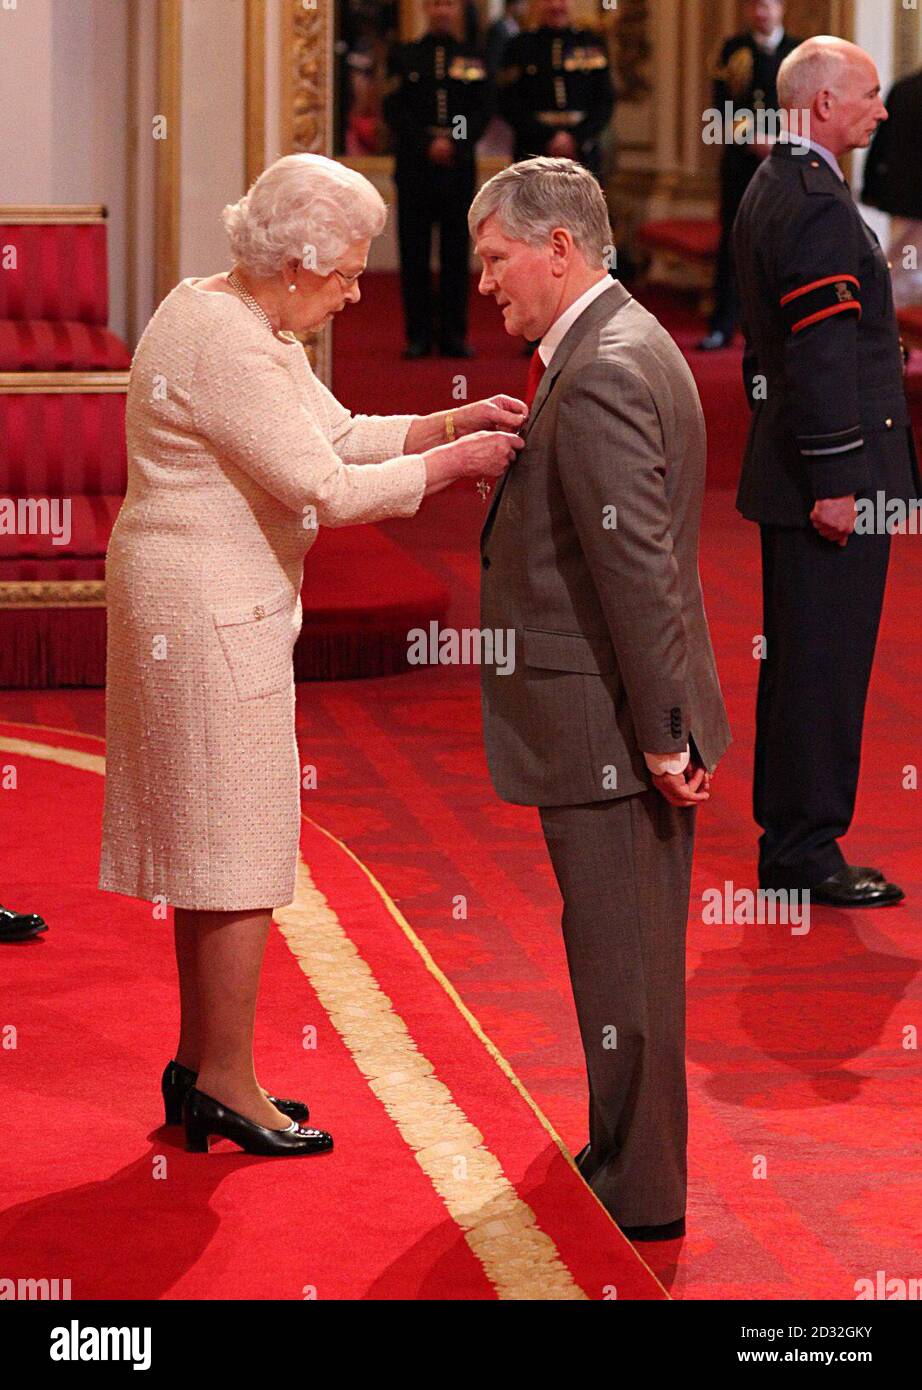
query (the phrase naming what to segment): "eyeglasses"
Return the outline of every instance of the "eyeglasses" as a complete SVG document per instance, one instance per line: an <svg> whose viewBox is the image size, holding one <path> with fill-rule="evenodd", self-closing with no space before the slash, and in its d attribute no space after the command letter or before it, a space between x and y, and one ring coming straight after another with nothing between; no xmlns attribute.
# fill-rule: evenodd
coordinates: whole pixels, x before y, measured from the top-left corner
<svg viewBox="0 0 922 1390"><path fill-rule="evenodd" d="M332 273L336 274L342 283L347 288L357 282L362 272L362 270L349 277L336 267L333 267Z"/></svg>

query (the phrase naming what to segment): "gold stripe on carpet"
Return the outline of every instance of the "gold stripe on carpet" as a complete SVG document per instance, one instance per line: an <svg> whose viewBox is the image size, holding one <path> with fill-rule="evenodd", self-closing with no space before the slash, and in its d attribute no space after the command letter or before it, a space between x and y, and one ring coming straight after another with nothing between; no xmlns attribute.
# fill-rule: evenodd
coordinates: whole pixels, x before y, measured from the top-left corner
<svg viewBox="0 0 922 1390"><path fill-rule="evenodd" d="M454 985L435 961L428 949L382 884L364 862L338 837L302 812L302 819L334 843L361 870L395 922L422 960L428 972L442 988L495 1063L532 1111L542 1128L546 1131L570 1166L577 1171L573 1156L556 1130L519 1077L508 1060L485 1031L477 1018L465 1003ZM586 1192L595 1202L616 1235L630 1251L636 1261L645 1269L666 1299L672 1301L671 1295L637 1250L627 1239L593 1189L586 1183Z"/></svg>
<svg viewBox="0 0 922 1390"><path fill-rule="evenodd" d="M80 750L57 747L11 737L0 736L0 751L26 756L48 762L52 762L99 774L105 776L105 758L98 754L92 754ZM73 737L83 737L75 731Z"/></svg>
<svg viewBox="0 0 922 1390"><path fill-rule="evenodd" d="M328 902L312 881L307 867L299 859L295 901L287 908L275 909L274 916L300 966L376 1097L380 1100L467 1241L501 1300L586 1300L586 1296L560 1258L552 1239L538 1227L534 1213L505 1175L500 1164L419 1049Z"/></svg>
<svg viewBox="0 0 922 1390"><path fill-rule="evenodd" d="M418 1048L323 894L313 885L308 868L299 858L295 902L275 911L274 916L291 950L353 1058L456 1223L501 1300L578 1301L588 1299L561 1259L552 1239L538 1227L533 1210L521 1198L498 1161ZM0 750L105 775L105 759L100 755L0 735Z"/></svg>

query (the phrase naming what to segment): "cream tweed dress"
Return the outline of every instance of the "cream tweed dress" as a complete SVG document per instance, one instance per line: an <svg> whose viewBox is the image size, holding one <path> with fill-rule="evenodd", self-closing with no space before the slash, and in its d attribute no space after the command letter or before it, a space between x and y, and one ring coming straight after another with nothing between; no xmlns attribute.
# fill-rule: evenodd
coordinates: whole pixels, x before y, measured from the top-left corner
<svg viewBox="0 0 922 1390"><path fill-rule="evenodd" d="M99 885L103 889L187 909L240 910L286 906L294 896L300 817L300 770L296 739L292 650L301 625L300 591L304 558L321 526L345 525L416 513L424 493L426 469L420 454L399 457L413 416L353 417L315 377L300 343L278 339L235 295L199 289L187 278L170 293L153 316L134 354L127 401L128 487L107 551L107 768Z"/></svg>

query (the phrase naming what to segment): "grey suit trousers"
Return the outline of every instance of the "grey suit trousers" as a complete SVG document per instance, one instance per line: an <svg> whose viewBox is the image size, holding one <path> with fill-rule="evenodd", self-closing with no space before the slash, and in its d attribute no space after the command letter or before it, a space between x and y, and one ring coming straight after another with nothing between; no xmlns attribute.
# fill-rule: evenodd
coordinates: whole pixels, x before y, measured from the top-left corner
<svg viewBox="0 0 922 1390"><path fill-rule="evenodd" d="M543 831L563 900L563 934L588 1073L590 1150L581 1167L581 1173L618 1224L629 1226L667 1224L684 1217L686 1201L687 1098L685 1068L685 946L696 810L674 808L654 789L640 794L582 805L539 808Z"/></svg>

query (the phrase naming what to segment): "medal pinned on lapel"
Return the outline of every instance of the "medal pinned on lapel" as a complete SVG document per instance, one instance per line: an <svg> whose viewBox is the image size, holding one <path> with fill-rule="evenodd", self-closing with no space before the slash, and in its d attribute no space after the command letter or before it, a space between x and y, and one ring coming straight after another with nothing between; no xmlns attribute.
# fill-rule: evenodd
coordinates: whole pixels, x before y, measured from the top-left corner
<svg viewBox="0 0 922 1390"><path fill-rule="evenodd" d="M493 488L486 478L480 478L477 482L476 487L482 501L487 502Z"/></svg>

